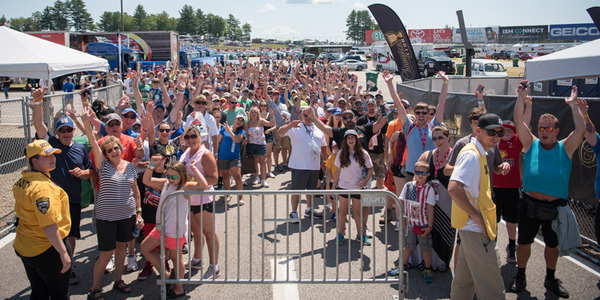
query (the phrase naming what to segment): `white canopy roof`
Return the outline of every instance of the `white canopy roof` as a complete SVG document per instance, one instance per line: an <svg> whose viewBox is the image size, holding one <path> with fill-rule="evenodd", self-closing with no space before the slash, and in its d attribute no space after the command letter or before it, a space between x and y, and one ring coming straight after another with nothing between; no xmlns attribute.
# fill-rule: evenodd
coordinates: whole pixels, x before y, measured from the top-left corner
<svg viewBox="0 0 600 300"><path fill-rule="evenodd" d="M98 71L107 72L109 69L109 63L104 59L61 45L38 38L18 31L13 30L5 26L0 26L0 41L2 41L2 47L0 47L0 76L19 77L23 77L41 79L51 79L59 76L82 71Z"/></svg>
<svg viewBox="0 0 600 300"><path fill-rule="evenodd" d="M583 44L530 60L526 62L525 75L528 80L532 82L544 81L562 79L600 77L600 39Z"/></svg>

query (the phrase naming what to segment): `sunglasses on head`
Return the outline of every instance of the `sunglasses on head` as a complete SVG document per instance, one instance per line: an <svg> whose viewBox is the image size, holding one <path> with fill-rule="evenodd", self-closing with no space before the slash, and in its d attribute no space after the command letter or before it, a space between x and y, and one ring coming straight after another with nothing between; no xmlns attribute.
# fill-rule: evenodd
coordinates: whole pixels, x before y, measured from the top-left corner
<svg viewBox="0 0 600 300"><path fill-rule="evenodd" d="M179 177L179 175L166 175L167 180L168 179L177 180Z"/></svg>
<svg viewBox="0 0 600 300"><path fill-rule="evenodd" d="M418 111L420 112L415 112L415 115L426 115L429 113L424 111Z"/></svg>
<svg viewBox="0 0 600 300"><path fill-rule="evenodd" d="M115 122L110 122L106 124L106 126L111 127L116 126L120 126L121 124L121 122L117 121L113 121Z"/></svg>
<svg viewBox="0 0 600 300"><path fill-rule="evenodd" d="M74 132L73 131L74 129L69 127L69 128L62 129L64 128L62 128L57 131L61 134Z"/></svg>
<svg viewBox="0 0 600 300"><path fill-rule="evenodd" d="M107 154L109 154L114 151L120 150L119 146L114 146L113 148L109 148L106 150Z"/></svg>
<svg viewBox="0 0 600 300"><path fill-rule="evenodd" d="M436 137L432 137L432 141L434 141L434 142L438 140L442 140L447 136L443 135L442 136Z"/></svg>
<svg viewBox="0 0 600 300"><path fill-rule="evenodd" d="M425 175L429 172L425 171L414 171L414 174L417 175Z"/></svg>
<svg viewBox="0 0 600 300"><path fill-rule="evenodd" d="M350 120L354 119L354 115L350 115L346 116L343 116L343 120Z"/></svg>
<svg viewBox="0 0 600 300"><path fill-rule="evenodd" d="M170 129L159 129L159 132L164 133L170 132Z"/></svg>
<svg viewBox="0 0 600 300"><path fill-rule="evenodd" d="M497 131L492 129L488 129L490 130L487 130L487 134L491 137L493 137L497 135L499 137L503 137L505 135L505 131L503 130Z"/></svg>
<svg viewBox="0 0 600 300"><path fill-rule="evenodd" d="M543 131L549 132L553 132L554 131L554 127L538 127L538 131L544 132Z"/></svg>
<svg viewBox="0 0 600 300"><path fill-rule="evenodd" d="M124 114L123 117L129 119L135 120L136 118L137 117L133 114Z"/></svg>
<svg viewBox="0 0 600 300"><path fill-rule="evenodd" d="M186 135L184 136L184 140L189 140L190 138L193 139L197 139L198 137L198 135L194 134L190 135Z"/></svg>

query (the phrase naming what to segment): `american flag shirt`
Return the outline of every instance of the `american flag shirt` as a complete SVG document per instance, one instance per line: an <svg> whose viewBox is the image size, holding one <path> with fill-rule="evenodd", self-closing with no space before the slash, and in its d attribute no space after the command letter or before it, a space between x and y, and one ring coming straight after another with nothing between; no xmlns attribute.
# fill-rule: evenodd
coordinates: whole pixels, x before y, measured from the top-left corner
<svg viewBox="0 0 600 300"><path fill-rule="evenodd" d="M436 204L435 196L435 192L431 186L428 183L418 187L416 181L412 181L405 184L399 198L404 201L404 216L408 221L408 225L413 226L420 226L433 225L428 223L427 208L427 204L434 205Z"/></svg>

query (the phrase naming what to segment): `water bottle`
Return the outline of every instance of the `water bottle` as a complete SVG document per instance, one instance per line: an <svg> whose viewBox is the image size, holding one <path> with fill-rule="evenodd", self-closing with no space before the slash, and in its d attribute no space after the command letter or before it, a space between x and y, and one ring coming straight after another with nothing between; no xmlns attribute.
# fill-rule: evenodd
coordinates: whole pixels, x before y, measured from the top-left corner
<svg viewBox="0 0 600 300"><path fill-rule="evenodd" d="M363 166L362 171L362 178L365 179L367 178L368 170L366 166Z"/></svg>
<svg viewBox="0 0 600 300"><path fill-rule="evenodd" d="M139 227L135 226L132 234L134 238L137 238L139 235L141 230L137 228ZM141 224L141 219L140 221L139 219L137 224Z"/></svg>

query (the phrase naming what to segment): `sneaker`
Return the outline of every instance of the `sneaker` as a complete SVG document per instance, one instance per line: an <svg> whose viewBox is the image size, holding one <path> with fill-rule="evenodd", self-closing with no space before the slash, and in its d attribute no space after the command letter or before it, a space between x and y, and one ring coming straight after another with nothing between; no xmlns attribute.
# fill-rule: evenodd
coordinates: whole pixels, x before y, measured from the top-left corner
<svg viewBox="0 0 600 300"><path fill-rule="evenodd" d="M398 266L387 273L391 276L399 276L399 266ZM405 265L404 264L403 269L406 273L409 269L409 265Z"/></svg>
<svg viewBox="0 0 600 300"><path fill-rule="evenodd" d="M371 231L369 230L367 226L363 226L363 234L369 238L373 238L373 235Z"/></svg>
<svg viewBox="0 0 600 300"><path fill-rule="evenodd" d="M401 222L397 221L396 222L394 229L397 233L400 229L400 223Z"/></svg>
<svg viewBox="0 0 600 300"><path fill-rule="evenodd" d="M203 278L204 280L215 279L219 277L220 275L220 269L217 269L216 273L214 270L216 268L212 265L209 265L209 266L206 272L203 276Z"/></svg>
<svg viewBox="0 0 600 300"><path fill-rule="evenodd" d="M332 206L331 202L329 202L326 207L330 210L332 210Z"/></svg>
<svg viewBox="0 0 600 300"><path fill-rule="evenodd" d="M336 214L337 213L332 213L331 217L331 221L335 221L337 219Z"/></svg>
<svg viewBox="0 0 600 300"><path fill-rule="evenodd" d="M429 269L426 268L423 272L424 280L426 283L430 283L433 282L433 272Z"/></svg>
<svg viewBox="0 0 600 300"><path fill-rule="evenodd" d="M371 244L371 240L365 235L357 235L357 238L355 238L359 241L363 240L361 241L363 242L365 246L370 246Z"/></svg>
<svg viewBox="0 0 600 300"><path fill-rule="evenodd" d="M322 219L322 214L313 210L314 209L307 209L304 214L304 217L307 218L311 218L311 214L314 218L315 219Z"/></svg>
<svg viewBox="0 0 600 300"><path fill-rule="evenodd" d="M286 169L290 169L288 166L288 164L282 164L283 168Z"/></svg>
<svg viewBox="0 0 600 300"><path fill-rule="evenodd" d="M182 247L182 254L188 254L188 250L189 252L187 245L187 243L184 243Z"/></svg>
<svg viewBox="0 0 600 300"><path fill-rule="evenodd" d="M293 219L289 222L296 224L299 223L299 219L298 214L297 212L290 212L289 217L291 219Z"/></svg>
<svg viewBox="0 0 600 300"><path fill-rule="evenodd" d="M279 166L278 164L275 168L275 170L279 172L283 172L283 168L281 164Z"/></svg>
<svg viewBox="0 0 600 300"><path fill-rule="evenodd" d="M261 181L260 177L255 177L254 182L253 180L253 185L257 185L261 183Z"/></svg>
<svg viewBox="0 0 600 300"><path fill-rule="evenodd" d="M138 270L138 266L136 260L135 254L129 254L127 258L127 271L129 272L136 271Z"/></svg>
<svg viewBox="0 0 600 300"><path fill-rule="evenodd" d="M344 241L344 235L343 235L340 233L338 233L336 241L337 246L338 245L343 245Z"/></svg>
<svg viewBox="0 0 600 300"><path fill-rule="evenodd" d="M275 178L275 175L271 172L270 171L267 175L267 177L271 178Z"/></svg>
<svg viewBox="0 0 600 300"><path fill-rule="evenodd" d="M248 185L245 179L242 179L243 186L247 186Z"/></svg>
<svg viewBox="0 0 600 300"><path fill-rule="evenodd" d="M510 291L514 293L519 293L525 289L526 285L526 276L517 274L514 278L513 281L512 285L510 287Z"/></svg>
<svg viewBox="0 0 600 300"><path fill-rule="evenodd" d="M200 260L197 261L197 262L192 259L191 264L192 264L191 267L192 269L201 270L203 269L202 261ZM184 263L184 267L187 269L189 265L189 261L185 261Z"/></svg>
<svg viewBox="0 0 600 300"><path fill-rule="evenodd" d="M105 269L105 272L108 273L112 272L115 268L114 254L113 256L112 254L111 258L108 263Z"/></svg>
<svg viewBox="0 0 600 300"><path fill-rule="evenodd" d="M141 272L138 273L137 281L138 280L146 280L150 275L154 273L153 270L153 266L150 264L148 263L147 262Z"/></svg>
<svg viewBox="0 0 600 300"><path fill-rule="evenodd" d="M507 244L506 251L507 253L506 262L512 264L516 264L517 262L515 255L516 247L517 246L511 247L510 248Z"/></svg>
<svg viewBox="0 0 600 300"><path fill-rule="evenodd" d="M379 224L384 225L386 221L386 215L387 217L387 221L391 222L392 220L392 213L391 209L386 209L386 210L382 215L379 221Z"/></svg>
<svg viewBox="0 0 600 300"><path fill-rule="evenodd" d="M558 296L564 298L568 298L570 297L568 291L563 287L562 282L561 280L556 278L554 279L550 279L546 276L544 283L544 287L551 291Z"/></svg>
<svg viewBox="0 0 600 300"><path fill-rule="evenodd" d="M74 271L72 271L70 277L69 285L75 285L79 283L79 279L76 275Z"/></svg>
<svg viewBox="0 0 600 300"><path fill-rule="evenodd" d="M261 186L265 188L268 188L269 186L269 185L264 178L262 181L261 179Z"/></svg>

